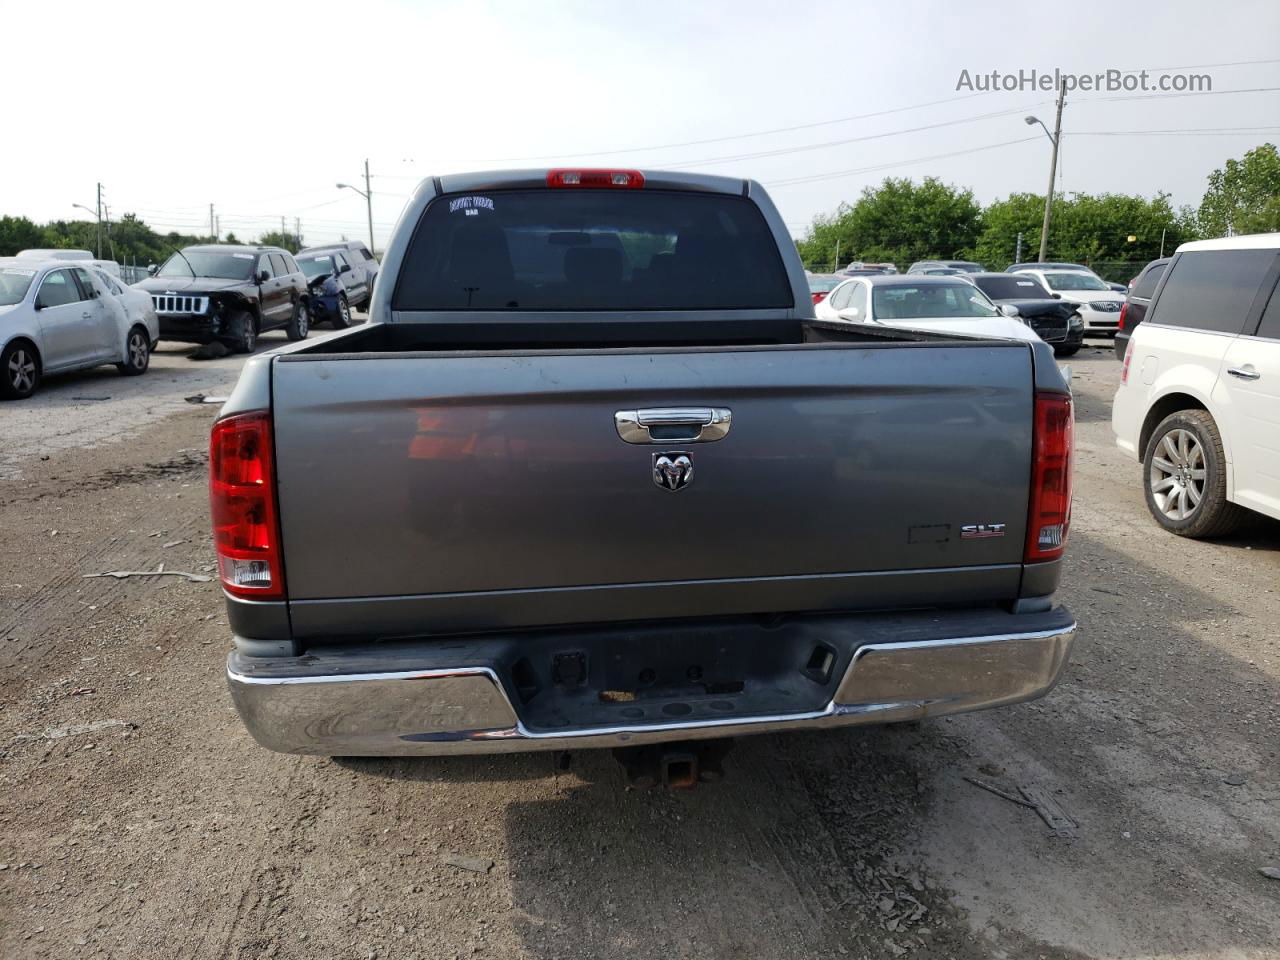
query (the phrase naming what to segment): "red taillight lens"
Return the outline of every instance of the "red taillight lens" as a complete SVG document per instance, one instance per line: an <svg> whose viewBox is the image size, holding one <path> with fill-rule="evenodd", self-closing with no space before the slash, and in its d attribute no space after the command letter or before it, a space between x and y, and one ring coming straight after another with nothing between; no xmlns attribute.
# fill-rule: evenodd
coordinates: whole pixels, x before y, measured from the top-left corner
<svg viewBox="0 0 1280 960"><path fill-rule="evenodd" d="M1121 331L1125 329L1128 305L1127 300L1122 306L1118 318L1117 328Z"/></svg>
<svg viewBox="0 0 1280 960"><path fill-rule="evenodd" d="M585 169L556 169L548 172L546 182L549 187L618 188L639 188L644 186L644 175L635 170Z"/></svg>
<svg viewBox="0 0 1280 960"><path fill-rule="evenodd" d="M1131 336L1126 346L1122 367L1120 382L1122 386L1127 385L1131 359L1133 354L1134 342Z"/></svg>
<svg viewBox="0 0 1280 960"><path fill-rule="evenodd" d="M1073 406L1071 396L1037 392L1035 399L1032 482L1027 537L1024 556L1024 562L1039 562L1061 558L1065 548L1070 520L1072 487Z"/></svg>
<svg viewBox="0 0 1280 960"><path fill-rule="evenodd" d="M267 413L251 413L228 417L215 423L210 442L210 499L214 542L220 578L225 589L234 596L250 599L284 599L285 593L276 506L271 421Z"/></svg>
<svg viewBox="0 0 1280 960"><path fill-rule="evenodd" d="M812 292L811 295L813 304L817 304L821 302L828 296L828 292Z"/></svg>

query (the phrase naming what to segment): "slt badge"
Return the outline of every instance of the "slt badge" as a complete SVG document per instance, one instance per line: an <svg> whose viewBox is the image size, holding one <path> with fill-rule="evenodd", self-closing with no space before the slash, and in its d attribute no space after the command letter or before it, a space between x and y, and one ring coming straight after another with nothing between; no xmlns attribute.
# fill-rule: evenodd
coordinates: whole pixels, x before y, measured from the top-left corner
<svg viewBox="0 0 1280 960"><path fill-rule="evenodd" d="M653 482L662 489L672 492L677 492L687 487L692 481L694 473L694 464L689 454L682 452L670 452L652 454L652 472Z"/></svg>

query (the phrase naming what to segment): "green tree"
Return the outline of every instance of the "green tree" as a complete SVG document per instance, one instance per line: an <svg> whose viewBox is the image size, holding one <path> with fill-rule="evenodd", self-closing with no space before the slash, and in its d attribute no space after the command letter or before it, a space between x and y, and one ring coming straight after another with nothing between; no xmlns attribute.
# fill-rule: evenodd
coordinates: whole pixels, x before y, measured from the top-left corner
<svg viewBox="0 0 1280 960"><path fill-rule="evenodd" d="M1140 266L1160 255L1162 238L1166 254L1180 243L1194 237L1194 226L1189 211L1174 211L1166 194L1158 194L1152 199L1129 195L1076 193L1055 199L1048 248L1048 260L1077 262L1091 266L1107 279L1122 282L1129 280ZM1043 217L1044 196L1023 193L992 203L983 212L983 229L976 245L976 259L993 269L1001 270L1017 257L1017 234L1023 233L1022 260L1034 261L1038 255Z"/></svg>
<svg viewBox="0 0 1280 960"><path fill-rule="evenodd" d="M1208 187L1198 210L1199 229L1203 237L1211 238L1224 236L1231 232L1239 234L1280 231L1280 154L1274 144L1266 143L1245 153L1243 160L1229 159L1223 168L1213 171L1208 178Z"/></svg>
<svg viewBox="0 0 1280 960"><path fill-rule="evenodd" d="M0 256L12 256L24 249L49 246L45 230L25 217L2 216L0 220Z"/></svg>
<svg viewBox="0 0 1280 960"><path fill-rule="evenodd" d="M915 260L931 258L969 259L980 228L980 209L970 190L957 188L930 176L919 183L905 178L888 178L879 186L865 188L856 203L841 205L832 216L815 218L806 237L797 244L803 261L811 268L828 269L832 264L839 239L841 264L856 260L874 262L889 261L903 267Z"/></svg>
<svg viewBox="0 0 1280 960"><path fill-rule="evenodd" d="M294 234L278 231L273 231L262 234L258 242L263 245L280 247L292 253L296 253L303 245L301 236Z"/></svg>

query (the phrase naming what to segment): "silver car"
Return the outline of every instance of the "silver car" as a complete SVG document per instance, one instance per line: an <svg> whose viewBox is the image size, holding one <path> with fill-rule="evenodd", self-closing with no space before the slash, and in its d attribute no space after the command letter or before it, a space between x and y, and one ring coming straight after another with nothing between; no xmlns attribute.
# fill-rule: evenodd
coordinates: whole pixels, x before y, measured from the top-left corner
<svg viewBox="0 0 1280 960"><path fill-rule="evenodd" d="M94 268L67 261L0 257L0 399L22 399L33 394L44 375L66 372L113 362L124 375L140 375L147 370L157 330L149 328L149 319L126 308Z"/></svg>

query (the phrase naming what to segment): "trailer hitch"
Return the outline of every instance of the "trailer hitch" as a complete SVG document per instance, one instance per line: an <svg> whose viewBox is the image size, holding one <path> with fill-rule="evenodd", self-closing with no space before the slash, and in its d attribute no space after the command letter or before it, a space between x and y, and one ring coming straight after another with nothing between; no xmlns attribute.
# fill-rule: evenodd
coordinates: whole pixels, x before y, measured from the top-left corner
<svg viewBox="0 0 1280 960"><path fill-rule="evenodd" d="M614 757L622 765L630 787L649 788L659 785L676 789L691 789L700 782L707 783L719 781L724 777L722 762L734 743L730 738L710 741L687 741L636 747L617 748L613 750Z"/></svg>

